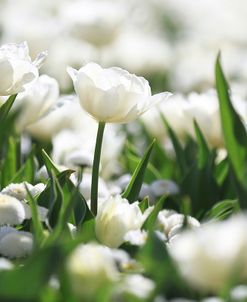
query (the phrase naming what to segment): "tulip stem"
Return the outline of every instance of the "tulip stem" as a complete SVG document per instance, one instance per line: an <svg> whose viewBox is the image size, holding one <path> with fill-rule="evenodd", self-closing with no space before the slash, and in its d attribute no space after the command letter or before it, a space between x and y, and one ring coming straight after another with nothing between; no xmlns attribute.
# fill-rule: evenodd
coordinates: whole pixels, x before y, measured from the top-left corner
<svg viewBox="0 0 247 302"><path fill-rule="evenodd" d="M91 210L95 217L97 215L98 203L98 188L99 172L100 158L101 154L101 150L105 125L105 123L103 122L99 122L95 148L94 154L93 165L92 175L91 190Z"/></svg>

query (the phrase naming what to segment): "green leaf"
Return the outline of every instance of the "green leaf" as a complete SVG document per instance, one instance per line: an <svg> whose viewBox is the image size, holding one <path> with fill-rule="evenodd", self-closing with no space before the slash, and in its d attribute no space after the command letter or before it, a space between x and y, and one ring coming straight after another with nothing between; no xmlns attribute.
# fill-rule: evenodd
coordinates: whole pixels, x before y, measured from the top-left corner
<svg viewBox="0 0 247 302"><path fill-rule="evenodd" d="M94 218L90 218L92 219L85 220L82 225L80 229L79 231L78 229L78 237L80 240L80 241L85 243L86 242L97 240L96 238L95 231L95 220Z"/></svg>
<svg viewBox="0 0 247 302"><path fill-rule="evenodd" d="M166 245L157 235L155 232L149 232L147 241L143 247L139 251L137 258L145 270L145 274L152 278L151 279L155 281L156 285L156 294L161 293L166 296L171 295L171 292L173 292L173 296L186 296L185 292L186 286L185 282L183 282L179 276L176 268L168 253ZM154 296L153 299L149 301L154 301Z"/></svg>
<svg viewBox="0 0 247 302"><path fill-rule="evenodd" d="M12 137L7 138L9 139L8 140L6 148L6 152L4 160L1 169L1 184L2 188L3 188L8 185L11 181L13 177L13 175L15 175L17 171L19 152L19 144L16 138Z"/></svg>
<svg viewBox="0 0 247 302"><path fill-rule="evenodd" d="M24 180L30 183L32 183L34 182L36 166L35 163L34 150L32 150L25 162L23 164L13 177L10 182L13 183L19 183L23 181Z"/></svg>
<svg viewBox="0 0 247 302"><path fill-rule="evenodd" d="M32 219L33 229L35 246L39 248L44 238L43 227L41 222L39 218L38 209L36 201L32 195L31 194L26 184L25 182L25 188L27 192L28 198L28 203L31 209Z"/></svg>
<svg viewBox="0 0 247 302"><path fill-rule="evenodd" d="M228 158L226 158L223 160L215 167L214 176L218 185L221 186L224 182L227 176L228 176L229 170L229 163Z"/></svg>
<svg viewBox="0 0 247 302"><path fill-rule="evenodd" d="M47 169L47 171L50 177L51 177L52 170L55 174L57 174L60 172L49 156L45 151L46 150L42 149L42 155L44 162L45 165Z"/></svg>
<svg viewBox="0 0 247 302"><path fill-rule="evenodd" d="M240 118L236 112L231 102L229 91L229 87L224 75L221 65L220 60L220 55L218 55L215 68L216 85L220 107L221 122L222 126L225 143L228 152L228 156L231 164L232 169L236 179L236 184L239 191L241 205L246 208L247 206L246 202L247 198L247 135L246 130Z"/></svg>
<svg viewBox="0 0 247 302"><path fill-rule="evenodd" d="M210 152L205 139L196 121L194 119L194 127L197 140L199 149L198 152L198 168L201 169L205 168L205 167L207 164L210 156Z"/></svg>
<svg viewBox="0 0 247 302"><path fill-rule="evenodd" d="M206 217L207 219L222 220L227 218L235 212L238 212L239 210L239 204L237 200L223 200L214 205L211 210L207 213Z"/></svg>
<svg viewBox="0 0 247 302"><path fill-rule="evenodd" d="M166 195L164 196L162 196L155 205L154 208L150 214L147 218L142 227L142 229L151 230L153 229L157 219L157 217L159 213L162 209L165 201L167 197Z"/></svg>
<svg viewBox="0 0 247 302"><path fill-rule="evenodd" d="M53 228L55 228L58 222L58 218L62 207L64 198L62 188L59 181L56 177L52 171L51 184L51 191L49 208L48 217L49 225ZM64 178L68 175L67 174L61 174L64 176L60 178L59 177L60 181L65 179Z"/></svg>
<svg viewBox="0 0 247 302"><path fill-rule="evenodd" d="M133 202L137 200L139 195L144 178L144 174L147 167L150 156L155 142L155 140L153 140L153 141L147 149L142 159L139 163L135 170L129 183L125 191L123 192L122 197L127 199L129 202Z"/></svg>
<svg viewBox="0 0 247 302"><path fill-rule="evenodd" d="M8 271L0 271L0 301L7 301L11 299L11 301L25 302L30 301L36 301L39 294L42 290L44 285L47 284L52 274L55 274L60 267L63 262L63 255L58 247L54 247L50 248L47 248L33 254L27 261L24 266L18 267L12 270Z"/></svg>
<svg viewBox="0 0 247 302"><path fill-rule="evenodd" d="M139 204L139 207L141 210L143 214L148 207L149 207L149 198L147 195Z"/></svg>
<svg viewBox="0 0 247 302"><path fill-rule="evenodd" d="M167 129L169 135L174 147L178 164L179 165L182 176L183 176L186 174L187 168L188 168L184 151L175 133L170 126L163 115L161 113L161 117L163 122Z"/></svg>
<svg viewBox="0 0 247 302"><path fill-rule="evenodd" d="M0 131L3 124L6 120L9 112L12 107L17 96L17 94L10 96L6 102L0 107Z"/></svg>

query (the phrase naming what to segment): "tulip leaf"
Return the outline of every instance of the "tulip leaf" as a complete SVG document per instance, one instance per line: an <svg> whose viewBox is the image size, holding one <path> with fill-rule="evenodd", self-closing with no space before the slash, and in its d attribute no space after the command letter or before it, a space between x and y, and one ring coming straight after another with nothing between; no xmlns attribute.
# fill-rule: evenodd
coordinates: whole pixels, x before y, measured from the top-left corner
<svg viewBox="0 0 247 302"><path fill-rule="evenodd" d="M221 186L225 180L227 176L229 173L229 163L228 158L223 159L218 165L216 165L214 173L214 176L218 185Z"/></svg>
<svg viewBox="0 0 247 302"><path fill-rule="evenodd" d="M26 191L27 191L28 199L28 203L30 207L32 216L33 230L34 236L34 240L36 247L39 247L42 242L44 237L43 232L43 227L41 222L39 218L37 203L35 199L31 194L26 183L24 183Z"/></svg>
<svg viewBox="0 0 247 302"><path fill-rule="evenodd" d="M18 166L19 151L19 144L17 140L13 137L11 135L8 139L6 147L6 155L5 153L3 164L1 168L1 184L2 188L3 188L8 185L15 174L16 174Z"/></svg>
<svg viewBox="0 0 247 302"><path fill-rule="evenodd" d="M236 112L232 104L229 91L229 87L224 75L221 65L220 60L220 55L218 55L215 68L216 84L220 108L221 121L225 143L228 154L229 159L234 175L236 179L236 185L239 195L240 201L242 206L246 208L247 206L246 202L247 198L247 135L246 130L240 118Z"/></svg>
<svg viewBox="0 0 247 302"><path fill-rule="evenodd" d="M9 112L12 107L17 96L17 94L10 96L6 102L0 107L0 130L3 124L6 120Z"/></svg>
<svg viewBox="0 0 247 302"><path fill-rule="evenodd" d="M239 204L237 200L224 200L215 204L212 208L207 214L206 217L207 219L222 220L227 218L235 212L238 212L239 210Z"/></svg>
<svg viewBox="0 0 247 302"><path fill-rule="evenodd" d="M145 211L149 206L149 197L147 196L140 202L139 203L139 207L141 210L143 214Z"/></svg>
<svg viewBox="0 0 247 302"><path fill-rule="evenodd" d="M198 152L198 168L201 169L205 168L208 162L210 156L210 152L205 139L195 119L194 121L194 127L197 140L199 149Z"/></svg>
<svg viewBox="0 0 247 302"><path fill-rule="evenodd" d="M163 122L166 127L171 140L173 144L175 150L176 156L181 173L184 176L186 173L188 166L187 168L187 163L184 150L183 149L175 133L172 129L167 121L163 115L161 113L161 117Z"/></svg>
<svg viewBox="0 0 247 302"><path fill-rule="evenodd" d="M144 268L147 275L155 281L156 285L156 292L160 292L166 295L170 292L174 292L175 288L175 295L180 296L185 296L186 283L182 280L176 268L174 263L171 259L168 252L166 244L161 240L155 232L149 231L148 238L145 244L139 251L137 255L138 260ZM155 299L150 299L151 302Z"/></svg>
<svg viewBox="0 0 247 302"><path fill-rule="evenodd" d="M26 262L24 266L20 266L14 269L7 271L0 271L0 301L16 301L20 302L35 301L37 300L37 296L41 293L43 289L45 284L47 284L52 274L56 273L61 266L61 263L63 263L63 257L62 253L58 247L51 247L44 249L40 250L33 254Z"/></svg>
<svg viewBox="0 0 247 302"><path fill-rule="evenodd" d="M13 183L19 183L25 180L26 182L33 183L35 176L35 169L36 171L35 163L34 150L32 150L26 160L11 180L10 182Z"/></svg>
<svg viewBox="0 0 247 302"><path fill-rule="evenodd" d="M42 156L48 173L51 177L51 171L53 170L55 174L58 174L59 172L58 168L56 166L51 159L44 149L42 149Z"/></svg>
<svg viewBox="0 0 247 302"><path fill-rule="evenodd" d="M149 146L145 152L143 157L136 168L128 185L125 191L123 192L122 197L125 198L131 203L137 200L139 195L144 178L145 171L147 167L149 160L155 141L154 139L153 141Z"/></svg>
<svg viewBox="0 0 247 302"><path fill-rule="evenodd" d="M153 229L157 219L157 217L159 213L162 209L165 201L167 197L167 195L165 195L161 197L155 205L154 208L150 214L147 218L142 227L142 229L151 230Z"/></svg>

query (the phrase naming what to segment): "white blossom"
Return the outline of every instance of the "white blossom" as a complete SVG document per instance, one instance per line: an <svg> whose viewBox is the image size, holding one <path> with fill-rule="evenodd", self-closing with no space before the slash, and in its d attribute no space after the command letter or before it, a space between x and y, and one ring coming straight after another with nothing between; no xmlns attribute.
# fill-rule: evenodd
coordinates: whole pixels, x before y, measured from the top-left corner
<svg viewBox="0 0 247 302"><path fill-rule="evenodd" d="M31 233L23 231L18 231L16 232L11 232L5 235L0 241L0 254L1 254L6 257L11 258L22 258L27 256L31 253L33 246L33 236Z"/></svg>

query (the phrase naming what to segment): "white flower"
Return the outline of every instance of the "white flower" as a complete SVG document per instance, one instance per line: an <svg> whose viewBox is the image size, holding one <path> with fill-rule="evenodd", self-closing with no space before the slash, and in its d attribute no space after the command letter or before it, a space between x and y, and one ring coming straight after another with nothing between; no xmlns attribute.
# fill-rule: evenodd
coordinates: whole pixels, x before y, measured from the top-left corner
<svg viewBox="0 0 247 302"><path fill-rule="evenodd" d="M45 114L58 98L59 94L59 89L57 81L53 78L46 75L41 75L37 80L31 87L31 88L24 92L19 94L18 95L13 108L20 111L16 123L16 128L18 132L21 132L26 126L35 122L43 115Z"/></svg>
<svg viewBox="0 0 247 302"><path fill-rule="evenodd" d="M24 91L30 83L37 79L39 74L38 69L41 65L46 57L46 53L39 54L35 61L32 62L29 56L28 43L24 42L20 44L6 44L0 47L0 71L1 75L0 84L0 95L10 95L18 93Z"/></svg>
<svg viewBox="0 0 247 302"><path fill-rule="evenodd" d="M151 109L142 116L141 118L145 125L147 130L151 135L156 137L164 143L168 141L168 136L166 128L161 118L160 114L162 114L165 118L178 137L179 139L183 140L185 136L187 131L187 127L188 119L184 113L184 108L187 106L186 101L184 96L179 94L175 94L165 102L159 103L157 107Z"/></svg>
<svg viewBox="0 0 247 302"><path fill-rule="evenodd" d="M137 202L130 204L127 199L123 199L120 195L114 197L112 196L103 202L99 205L99 209L96 218L95 230L97 239L102 243L110 247L115 248L120 246L124 241L124 237L128 231L132 230L136 230L140 229L142 225L152 210L152 207L148 208L143 214L139 207Z"/></svg>
<svg viewBox="0 0 247 302"><path fill-rule="evenodd" d="M14 225L21 224L24 220L26 217L25 211L25 207L21 201L15 198L8 195L2 194L0 192L0 225L4 225L5 224L10 225Z"/></svg>
<svg viewBox="0 0 247 302"><path fill-rule="evenodd" d="M144 245L146 241L147 237L147 232L143 230L130 230L132 231L127 232L125 236L124 237L124 241L128 242L133 245L140 246Z"/></svg>
<svg viewBox="0 0 247 302"><path fill-rule="evenodd" d="M47 217L48 211L48 209L44 207L40 206L37 206L38 216L40 220L41 221L45 221ZM23 204L25 208L25 219L30 219L32 218L32 214L30 206L26 203L23 202Z"/></svg>
<svg viewBox="0 0 247 302"><path fill-rule="evenodd" d="M0 260L0 271L12 269L14 267L13 263L8 260L8 259L1 257Z"/></svg>
<svg viewBox="0 0 247 302"><path fill-rule="evenodd" d="M246 255L247 243L247 237L246 233L247 223L247 217L242 215L237 215L225 221L220 222L210 223L198 229L187 231L176 238L169 246L170 253L176 262L181 273L191 285L203 291L218 292L228 283L233 275L236 281L247 281L247 259Z"/></svg>
<svg viewBox="0 0 247 302"><path fill-rule="evenodd" d="M166 180L160 179L162 180L157 180L152 182L150 186L150 188L153 194L157 197L159 197L165 194L174 195L179 193L179 189L178 185L174 182L170 180Z"/></svg>
<svg viewBox="0 0 247 302"><path fill-rule="evenodd" d="M195 133L193 123L193 119L198 123L199 127L208 143L212 146L220 147L224 146L220 116L219 107L219 103L217 98L216 91L210 90L204 93L200 94L194 92L189 94L187 98L187 105L184 109L184 113L190 121L187 126L188 135L189 133L193 137L195 137Z"/></svg>
<svg viewBox="0 0 247 302"><path fill-rule="evenodd" d="M231 291L230 295L233 302L234 301L242 302L246 301L247 297L247 286L245 285L239 285L235 287L234 287Z"/></svg>
<svg viewBox="0 0 247 302"><path fill-rule="evenodd" d="M72 252L67 261L67 270L71 281L71 285L74 292L79 296L81 296L85 299L90 297L99 289L110 282L114 282L118 277L118 273L117 268L109 250L105 247L102 246L95 243L88 243L90 244L80 245Z"/></svg>
<svg viewBox="0 0 247 302"><path fill-rule="evenodd" d="M86 200L88 200L90 199L91 189L91 184L92 174L88 172L84 172L83 174L81 183L79 185L79 190ZM108 189L106 184L102 178L99 178L99 184L98 195L100 199L104 199L110 196L110 192ZM77 184L77 177L73 174L72 176L71 174L71 179L74 184Z"/></svg>
<svg viewBox="0 0 247 302"><path fill-rule="evenodd" d="M151 75L162 74L171 66L171 51L169 43L164 35L160 36L144 31L142 27L139 29L133 26L127 26L117 37L116 41L107 48L103 56L103 62L108 66L117 64L119 66L128 70L133 73L149 76Z"/></svg>
<svg viewBox="0 0 247 302"><path fill-rule="evenodd" d="M67 95L60 97L57 101L43 117L36 122L27 127L27 131L36 138L43 140L49 140L59 132L63 129L69 128L73 127L73 125L79 118L78 114L81 110L77 100L76 100L75 96L71 95Z"/></svg>
<svg viewBox="0 0 247 302"><path fill-rule="evenodd" d="M97 50L94 46L90 44L85 41L74 38L70 35L66 36L62 35L60 37L56 36L56 39L50 44L49 51L49 55L45 64L44 67L46 73L56 78L62 91L65 92L70 91L71 87L71 83L70 78L66 70L66 66L71 66L75 68L79 68L83 62L87 62L97 60L98 56ZM66 43L64 42L66 38Z"/></svg>
<svg viewBox="0 0 247 302"><path fill-rule="evenodd" d="M68 3L68 5L63 5L61 11L61 16L65 22L67 22L72 34L76 37L98 46L104 45L110 43L114 39L118 32L120 27L124 20L125 16L124 6L112 1L92 1L88 0L86 1L73 1L72 3Z"/></svg>
<svg viewBox="0 0 247 302"><path fill-rule="evenodd" d="M159 227L163 232L169 241L173 237L179 233L181 233L183 225L185 221L186 218L187 220L187 227L195 228L200 227L200 222L196 219L194 217L188 216L186 217L185 215L176 213L175 211L169 210L164 210L160 211L157 218L157 222L159 226Z"/></svg>
<svg viewBox="0 0 247 302"><path fill-rule="evenodd" d="M209 298L205 298L200 301L201 302L224 302L226 301L219 297L207 297Z"/></svg>
<svg viewBox="0 0 247 302"><path fill-rule="evenodd" d="M4 188L1 192L0 195L2 194L8 196L10 196L14 198L19 200L21 205L24 209L25 213L25 219L30 219L32 216L30 207L26 201L27 200L25 200L28 196L25 185L25 183L31 195L34 196L40 193L45 189L45 185L43 183L39 183L35 185L34 186L29 183L25 182L22 183L13 183ZM37 206L39 217L41 221L45 221L48 211L49 210L43 207Z"/></svg>
<svg viewBox="0 0 247 302"><path fill-rule="evenodd" d="M124 293L128 293L137 297L140 299L147 299L154 290L155 288L155 282L150 279L146 278L139 274L129 274L131 275L126 275L116 287L115 290L117 295L120 295Z"/></svg>
<svg viewBox="0 0 247 302"><path fill-rule="evenodd" d="M1 226L0 229L0 240L6 235L10 233L10 232L14 232L18 231L13 227L7 226Z"/></svg>
<svg viewBox="0 0 247 302"><path fill-rule="evenodd" d="M17 198L15 199L23 200L27 198L27 192L25 187L25 183L27 187L32 196L36 196L35 195L40 193L45 189L45 185L43 183L39 183L33 186L32 184L25 182L21 182L23 183L12 183L10 184L1 191L1 194L5 194Z"/></svg>
<svg viewBox="0 0 247 302"><path fill-rule="evenodd" d="M163 93L152 96L149 84L144 78L131 74L120 68L114 67L105 69L95 63L89 63L77 71L69 66L68 71L73 81L75 90L79 98L82 108L98 121L112 123L126 123L136 119L151 107L160 101L165 100L170 96L170 93Z"/></svg>
<svg viewBox="0 0 247 302"><path fill-rule="evenodd" d="M11 232L4 236L0 241L0 254L9 258L22 258L29 255L31 253L33 246L33 236L31 233L22 231L17 231L15 232Z"/></svg>

